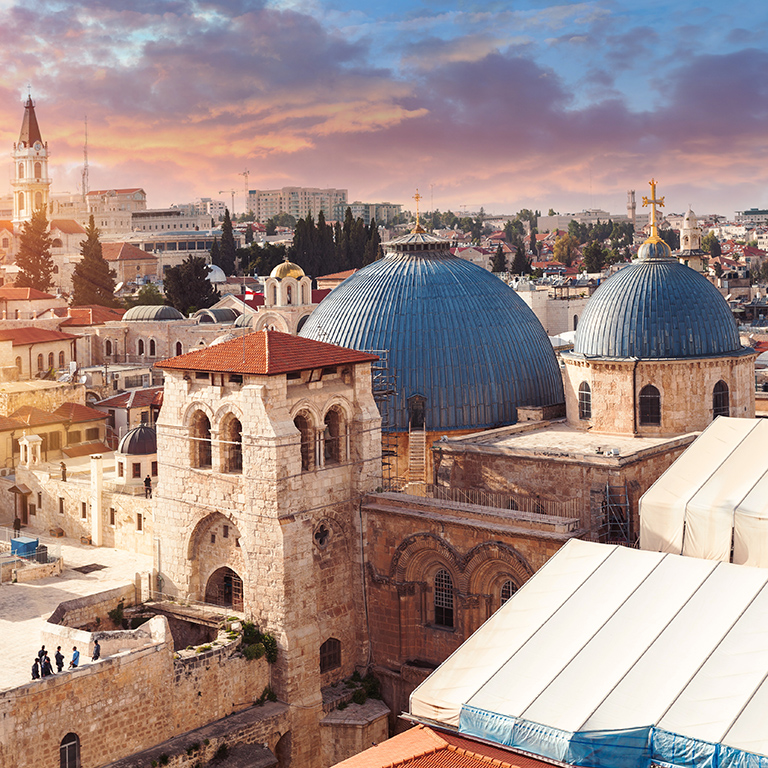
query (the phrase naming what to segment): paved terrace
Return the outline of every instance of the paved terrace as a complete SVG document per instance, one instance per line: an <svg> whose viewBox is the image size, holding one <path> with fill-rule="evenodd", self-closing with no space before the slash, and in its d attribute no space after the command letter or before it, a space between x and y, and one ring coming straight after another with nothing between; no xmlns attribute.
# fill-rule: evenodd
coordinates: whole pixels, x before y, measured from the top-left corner
<svg viewBox="0 0 768 768"><path fill-rule="evenodd" d="M0 691L31 681L31 668L34 657L41 646L41 630L47 619L61 602L96 593L133 583L136 573L151 571L153 557L109 548L83 545L71 538L52 538L43 530L25 525L21 534L39 539L41 544L47 545L51 555L60 547L65 566L62 574L26 584L0 583L0 635L3 651L3 663L0 669ZM105 568L84 574L72 569L97 563ZM71 648L62 648L65 655L65 674L71 657ZM55 670L54 648L47 648ZM81 664L90 663L90 658L81 655Z"/></svg>

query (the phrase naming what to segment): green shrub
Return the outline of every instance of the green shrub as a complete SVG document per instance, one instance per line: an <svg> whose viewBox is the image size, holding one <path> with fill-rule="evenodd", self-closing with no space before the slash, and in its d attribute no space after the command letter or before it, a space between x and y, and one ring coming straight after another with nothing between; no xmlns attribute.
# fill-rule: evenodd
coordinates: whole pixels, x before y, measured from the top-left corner
<svg viewBox="0 0 768 768"><path fill-rule="evenodd" d="M124 605L123 601L120 601L115 609L109 611L108 615L110 619L113 623L115 627L121 627L123 623L124 615Z"/></svg>
<svg viewBox="0 0 768 768"><path fill-rule="evenodd" d="M261 637L259 632L255 625L251 622L243 622L243 631L242 633L244 645L251 645L261 641Z"/></svg>
<svg viewBox="0 0 768 768"><path fill-rule="evenodd" d="M356 669L351 676L351 680L355 682L361 682L361 676L360 674Z"/></svg>
<svg viewBox="0 0 768 768"><path fill-rule="evenodd" d="M271 634L266 634L261 637L261 641L263 644L265 649L267 661L270 663L276 663L278 656L278 648L276 639Z"/></svg>
<svg viewBox="0 0 768 768"><path fill-rule="evenodd" d="M341 702L337 707L337 709L341 711L342 710L346 709L348 706L349 705L345 702Z"/></svg>
<svg viewBox="0 0 768 768"><path fill-rule="evenodd" d="M261 643L253 643L255 644L248 645L243 648L243 653L247 660L253 660L258 659L264 656L266 651L264 645Z"/></svg>
<svg viewBox="0 0 768 768"><path fill-rule="evenodd" d="M156 760L153 759L151 762L151 768L157 768L158 764Z"/></svg>
<svg viewBox="0 0 768 768"><path fill-rule="evenodd" d="M160 756L159 761L160 765L167 765L169 762L169 755L166 753L164 753Z"/></svg>
<svg viewBox="0 0 768 768"><path fill-rule="evenodd" d="M204 745L207 746L208 746L210 742L208 738L205 738L203 742Z"/></svg>
<svg viewBox="0 0 768 768"><path fill-rule="evenodd" d="M358 688L353 692L352 697L353 702L360 705L364 704L367 698L367 694L364 688Z"/></svg>
<svg viewBox="0 0 768 768"><path fill-rule="evenodd" d="M213 760L222 760L226 759L229 753L228 747L226 743L222 742L219 746L214 755Z"/></svg>
<svg viewBox="0 0 768 768"><path fill-rule="evenodd" d="M380 682L370 671L362 681L363 686L368 697L374 699L381 699L381 689Z"/></svg>

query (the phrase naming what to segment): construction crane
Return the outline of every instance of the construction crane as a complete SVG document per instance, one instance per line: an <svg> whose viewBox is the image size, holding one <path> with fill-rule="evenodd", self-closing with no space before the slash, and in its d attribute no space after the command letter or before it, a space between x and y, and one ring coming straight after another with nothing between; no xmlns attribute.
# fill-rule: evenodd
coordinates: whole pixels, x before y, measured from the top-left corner
<svg viewBox="0 0 768 768"><path fill-rule="evenodd" d="M217 194L223 194L227 193L231 194L231 201L230 216L233 220L235 214L234 209L234 200L236 192L233 188L229 190L220 190Z"/></svg>
<svg viewBox="0 0 768 768"><path fill-rule="evenodd" d="M250 212L250 209L248 204L249 200L249 170L245 167L244 171L238 174L244 176L244 199L245 203L244 205L246 214Z"/></svg>

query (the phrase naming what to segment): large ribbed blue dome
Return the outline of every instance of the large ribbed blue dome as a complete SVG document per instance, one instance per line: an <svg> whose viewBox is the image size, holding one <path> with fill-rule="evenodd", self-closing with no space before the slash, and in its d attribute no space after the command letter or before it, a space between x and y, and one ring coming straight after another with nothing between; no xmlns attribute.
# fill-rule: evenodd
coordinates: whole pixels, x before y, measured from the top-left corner
<svg viewBox="0 0 768 768"><path fill-rule="evenodd" d="M671 258L645 258L625 267L601 285L587 304L575 334L574 353L598 357L654 359L718 356L742 352L736 323L726 301L712 284L699 273Z"/></svg>
<svg viewBox="0 0 768 768"><path fill-rule="evenodd" d="M482 428L515 423L517 406L563 403L562 379L554 352L543 327L525 303L498 277L467 261L452 256L445 241L426 234L414 233L385 244L386 256L355 273L330 293L312 314L299 335L360 350L388 352L388 371L395 376L395 392L389 415L390 431L407 431L409 423L408 398L414 395L424 396L424 426L428 431Z"/></svg>

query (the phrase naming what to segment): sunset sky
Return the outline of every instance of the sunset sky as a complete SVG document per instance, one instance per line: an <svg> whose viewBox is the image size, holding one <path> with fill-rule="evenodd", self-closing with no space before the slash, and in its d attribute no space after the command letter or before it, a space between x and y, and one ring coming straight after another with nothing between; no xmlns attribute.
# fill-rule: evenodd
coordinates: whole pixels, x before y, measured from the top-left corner
<svg viewBox="0 0 768 768"><path fill-rule="evenodd" d="M524 207L572 212L592 207L624 212L628 187L646 195L647 181L654 175L671 211L719 212L731 216L736 209L768 206L768 3L755 0L604 1L555 4L535 0L478 2L314 0L191 2L182 0L0 1L0 145L9 153L19 132L27 90L30 86L43 136L49 144L54 193L79 191L85 115L89 125L90 189L142 186L153 208L207 196L229 200L220 190L236 189L235 211L243 210L244 168L250 169L250 189L292 185L348 188L350 200L391 201L410 207L417 186L427 208L513 213ZM9 193L10 158L0 192Z"/></svg>

